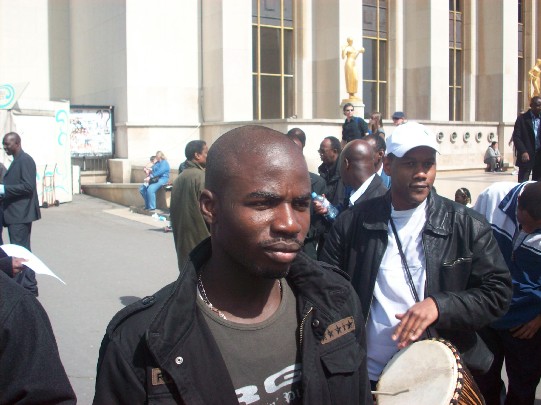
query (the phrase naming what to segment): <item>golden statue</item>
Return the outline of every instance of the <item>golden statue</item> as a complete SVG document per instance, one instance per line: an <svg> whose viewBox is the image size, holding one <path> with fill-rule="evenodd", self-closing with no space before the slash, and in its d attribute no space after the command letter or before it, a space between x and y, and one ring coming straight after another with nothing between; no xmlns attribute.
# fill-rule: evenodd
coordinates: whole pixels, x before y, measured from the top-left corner
<svg viewBox="0 0 541 405"><path fill-rule="evenodd" d="M529 97L530 99L535 96L541 96L541 59L537 59L535 66L531 69L530 69L528 73L530 82L529 89Z"/></svg>
<svg viewBox="0 0 541 405"><path fill-rule="evenodd" d="M358 51L353 45L353 39L349 36L347 39L347 45L342 47L342 59L346 59L344 67L345 74L346 88L349 95L350 99L358 99L354 96L358 89L358 81L356 67L356 59L360 53L364 53L365 49L362 47Z"/></svg>

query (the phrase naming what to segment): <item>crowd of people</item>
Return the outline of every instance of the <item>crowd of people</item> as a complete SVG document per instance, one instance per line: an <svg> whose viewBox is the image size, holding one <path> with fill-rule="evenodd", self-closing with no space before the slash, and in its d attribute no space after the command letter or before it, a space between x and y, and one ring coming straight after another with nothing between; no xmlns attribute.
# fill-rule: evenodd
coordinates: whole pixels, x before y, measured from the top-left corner
<svg viewBox="0 0 541 405"><path fill-rule="evenodd" d="M435 135L425 126L407 119L403 112L393 113L394 130L386 135L378 112L371 114L370 124L354 115L354 107L345 103L342 139L326 136L320 144L318 174L309 172L302 152L308 135L299 127L285 134L257 125L236 128L219 137L210 148L204 141L190 141L185 148L186 159L172 188L171 221L180 275L174 283L117 313L107 328L98 359L94 404L182 403L187 404L373 404L380 393L379 383L393 359L419 340L442 339L451 346L487 405L533 404L541 373L541 182L523 176L538 173L541 100L534 99L527 116L518 118L513 135L522 182L498 183L482 192L472 207L472 195L466 187L457 189L453 201L439 195L433 187L437 173L438 145ZM151 185L159 183L169 165L162 152L158 152L141 188L147 210L156 209ZM31 311L41 317L51 364L58 365L56 344L46 317L29 294L9 299L31 301ZM73 393L61 366L51 369L50 388L58 390L59 403L73 403ZM16 275L25 264L13 260L5 278ZM509 381L507 389L500 378L504 361ZM312 202L313 193L326 198Z"/></svg>

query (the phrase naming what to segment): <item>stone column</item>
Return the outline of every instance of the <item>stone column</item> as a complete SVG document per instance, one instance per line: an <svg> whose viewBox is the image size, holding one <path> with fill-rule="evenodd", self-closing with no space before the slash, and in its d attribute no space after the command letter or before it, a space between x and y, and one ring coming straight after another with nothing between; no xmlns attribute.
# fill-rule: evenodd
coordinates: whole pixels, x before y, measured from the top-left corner
<svg viewBox="0 0 541 405"><path fill-rule="evenodd" d="M389 97L388 104L389 110L387 119L391 116L394 111L403 111L404 109L404 0L397 0L388 4L388 11L389 15L388 28L388 55L389 59L388 66L389 70L388 77L388 89Z"/></svg>
<svg viewBox="0 0 541 405"><path fill-rule="evenodd" d="M313 108L315 91L317 91L317 86L314 82L313 76L314 72L313 65L313 25L312 0L294 1L295 11L295 29L296 49L295 53L297 62L295 74L296 78L297 112L298 118L310 119L314 117L314 110Z"/></svg>
<svg viewBox="0 0 541 405"><path fill-rule="evenodd" d="M241 121L253 119L252 60L252 10L244 0L228 0L226 1L215 1L201 2L202 12L202 32L201 36L202 50L201 61L202 67L201 84L202 88L201 101L203 106L201 122L218 121Z"/></svg>
<svg viewBox="0 0 541 405"><path fill-rule="evenodd" d="M448 120L449 100L449 16L448 2L439 0L419 0L414 2L404 2L404 9L405 13L404 56L404 108L406 116L411 119Z"/></svg>
<svg viewBox="0 0 541 405"><path fill-rule="evenodd" d="M518 20L517 2L504 0L478 0L478 82L477 105L478 109L476 120L481 121L514 122L517 114L518 34L517 24Z"/></svg>
<svg viewBox="0 0 541 405"><path fill-rule="evenodd" d="M314 81L317 87L314 91L315 118L343 118L342 111L340 105L343 99L349 97L346 89L344 73L344 62L341 58L341 50L348 37L353 38L353 45L358 49L362 47L362 7L357 0L314 0L312 8L314 33L313 41L314 45ZM363 55L359 55L356 61L356 66L358 78L358 91L355 95L362 100L362 59ZM364 116L363 110L357 106L356 111L356 116Z"/></svg>

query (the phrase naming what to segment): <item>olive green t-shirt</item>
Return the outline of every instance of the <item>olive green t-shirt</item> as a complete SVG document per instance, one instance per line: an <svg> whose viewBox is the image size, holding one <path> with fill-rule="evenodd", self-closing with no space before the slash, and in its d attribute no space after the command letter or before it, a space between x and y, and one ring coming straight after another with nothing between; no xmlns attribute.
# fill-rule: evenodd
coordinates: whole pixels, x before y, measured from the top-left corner
<svg viewBox="0 0 541 405"><path fill-rule="evenodd" d="M295 296L286 281L282 279L282 300L276 312L269 318L263 322L249 325L235 323L221 318L215 313L210 310L199 296L197 302L217 343L230 375L240 404L270 405L287 404L302 404L301 368L300 357L298 352L297 331L298 326Z"/></svg>

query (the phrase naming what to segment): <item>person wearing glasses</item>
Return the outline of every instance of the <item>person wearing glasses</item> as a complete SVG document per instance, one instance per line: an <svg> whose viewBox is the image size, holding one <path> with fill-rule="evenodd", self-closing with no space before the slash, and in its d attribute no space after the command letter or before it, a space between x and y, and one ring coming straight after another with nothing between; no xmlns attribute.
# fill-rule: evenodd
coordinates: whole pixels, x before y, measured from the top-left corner
<svg viewBox="0 0 541 405"><path fill-rule="evenodd" d="M359 117L354 117L354 106L350 103L346 103L343 107L343 112L346 117L345 121L343 125L342 136L342 147L346 145L349 142L355 139L361 139L365 136L369 134L368 125L365 120Z"/></svg>

